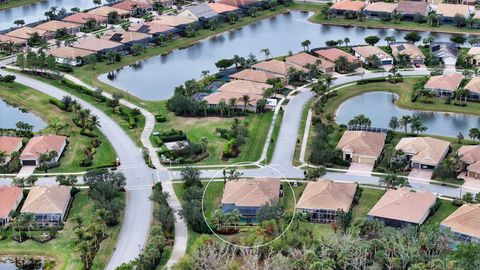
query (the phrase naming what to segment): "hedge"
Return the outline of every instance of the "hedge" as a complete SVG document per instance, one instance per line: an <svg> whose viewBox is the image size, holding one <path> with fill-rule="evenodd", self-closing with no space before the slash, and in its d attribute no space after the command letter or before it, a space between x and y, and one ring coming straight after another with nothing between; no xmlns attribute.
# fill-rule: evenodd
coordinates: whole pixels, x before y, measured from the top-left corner
<svg viewBox="0 0 480 270"><path fill-rule="evenodd" d="M167 120L166 116L162 115L158 114L160 115L156 115L155 117L156 121L160 123L162 122L166 122Z"/></svg>
<svg viewBox="0 0 480 270"><path fill-rule="evenodd" d="M178 141L187 140L187 138L186 134L181 134L183 135L177 135L165 136L161 136L160 138L164 143L167 142L171 142Z"/></svg>
<svg viewBox="0 0 480 270"><path fill-rule="evenodd" d="M371 79L366 79L357 81L357 85L361 85L369 83L382 82L386 81L386 78L373 78Z"/></svg>
<svg viewBox="0 0 480 270"><path fill-rule="evenodd" d="M62 102L56 99L49 99L49 103L54 105L58 107L59 109L64 110L65 110L64 105Z"/></svg>

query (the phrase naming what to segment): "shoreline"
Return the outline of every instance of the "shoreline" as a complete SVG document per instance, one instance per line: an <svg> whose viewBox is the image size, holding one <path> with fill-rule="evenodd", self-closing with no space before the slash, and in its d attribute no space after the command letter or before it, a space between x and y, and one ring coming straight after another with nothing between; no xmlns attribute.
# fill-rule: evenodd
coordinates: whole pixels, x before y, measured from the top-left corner
<svg viewBox="0 0 480 270"><path fill-rule="evenodd" d="M0 11L9 10L7 9L13 8L30 5L41 1L42 0L20 0L18 1L17 1L6 3L0 5Z"/></svg>

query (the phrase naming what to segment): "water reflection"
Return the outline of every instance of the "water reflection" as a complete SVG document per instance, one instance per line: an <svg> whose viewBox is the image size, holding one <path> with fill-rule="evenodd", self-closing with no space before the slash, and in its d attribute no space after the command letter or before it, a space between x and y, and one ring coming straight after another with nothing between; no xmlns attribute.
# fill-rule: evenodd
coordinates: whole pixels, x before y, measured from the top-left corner
<svg viewBox="0 0 480 270"><path fill-rule="evenodd" d="M0 128L16 128L16 123L20 121L33 125L33 131L38 131L46 127L46 123L42 119L36 115L30 112L24 111L11 105L7 104L4 100L0 99Z"/></svg>
<svg viewBox="0 0 480 270"><path fill-rule="evenodd" d="M43 268L45 261L43 258L34 258L14 257L0 257L0 270L39 270L43 269Z"/></svg>

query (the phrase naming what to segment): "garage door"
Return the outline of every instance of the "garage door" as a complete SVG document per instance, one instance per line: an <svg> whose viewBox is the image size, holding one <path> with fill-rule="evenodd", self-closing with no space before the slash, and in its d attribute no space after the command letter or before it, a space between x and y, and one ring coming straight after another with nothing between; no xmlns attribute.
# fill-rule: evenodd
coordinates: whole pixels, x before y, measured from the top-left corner
<svg viewBox="0 0 480 270"><path fill-rule="evenodd" d="M352 156L352 162L356 162L359 163L359 157L357 156Z"/></svg>
<svg viewBox="0 0 480 270"><path fill-rule="evenodd" d="M22 165L27 166L34 166L36 165L36 161L34 160L22 160Z"/></svg>
<svg viewBox="0 0 480 270"><path fill-rule="evenodd" d="M375 163L375 159L374 158L360 157L359 159L359 163L373 164Z"/></svg>

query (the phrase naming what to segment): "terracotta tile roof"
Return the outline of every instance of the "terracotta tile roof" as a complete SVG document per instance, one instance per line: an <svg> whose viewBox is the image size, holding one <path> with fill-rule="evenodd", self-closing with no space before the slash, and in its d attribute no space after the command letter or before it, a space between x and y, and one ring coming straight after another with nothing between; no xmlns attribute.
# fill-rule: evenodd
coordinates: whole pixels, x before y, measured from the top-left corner
<svg viewBox="0 0 480 270"><path fill-rule="evenodd" d="M457 90L460 85L461 82L463 77L461 73L449 73L451 74L446 74L435 76L430 77L430 78L424 86L424 88L431 89L439 89L453 91Z"/></svg>
<svg viewBox="0 0 480 270"><path fill-rule="evenodd" d="M468 5L452 4L443 4L443 3L437 5L436 13L443 16L444 17L453 17L457 14L463 15L465 18L469 18L470 13Z"/></svg>
<svg viewBox="0 0 480 270"><path fill-rule="evenodd" d="M475 19L480 19L480 11L476 11L473 17Z"/></svg>
<svg viewBox="0 0 480 270"><path fill-rule="evenodd" d="M269 72L280 75L287 76L289 68L294 67L295 69L302 70L306 72L308 71L308 70L302 67L296 66L291 65L279 60L273 59L271 59L271 60L259 62L252 66L252 68Z"/></svg>
<svg viewBox="0 0 480 270"><path fill-rule="evenodd" d="M346 57L349 62L358 62L358 59L356 58L352 55L344 51L337 48L331 48L327 49L323 49L314 51L321 57L326 59L331 62L335 62L336 60L342 56Z"/></svg>
<svg viewBox="0 0 480 270"><path fill-rule="evenodd" d="M63 21L81 24L85 24L89 19L95 19L98 23L102 22L102 23L107 21L108 19L107 17L103 16L96 15L87 13L76 13L74 14L73 14L64 18Z"/></svg>
<svg viewBox="0 0 480 270"><path fill-rule="evenodd" d="M473 163L467 167L467 171L476 172L476 173L480 173L480 161L477 161Z"/></svg>
<svg viewBox="0 0 480 270"><path fill-rule="evenodd" d="M221 0L219 1L216 2L218 3L224 4L237 7L242 7L246 6L255 5L261 3L260 1L254 0Z"/></svg>
<svg viewBox="0 0 480 270"><path fill-rule="evenodd" d="M68 204L71 197L70 193L71 191L71 187L65 186L33 186L30 191L22 207L21 212L25 213L60 213L64 214Z"/></svg>
<svg viewBox="0 0 480 270"><path fill-rule="evenodd" d="M426 16L429 10L429 5L427 2L417 1L399 1L397 6L396 11L404 15L414 15L418 13Z"/></svg>
<svg viewBox="0 0 480 270"><path fill-rule="evenodd" d="M144 2L134 1L126 0L128 1L123 1L112 6L112 7L121 9L129 11L134 11L134 7L135 5L143 9L148 9L152 7L152 5L148 3Z"/></svg>
<svg viewBox="0 0 480 270"><path fill-rule="evenodd" d="M0 43L11 43L9 42L16 44L26 44L27 41L24 39L18 38L0 34Z"/></svg>
<svg viewBox="0 0 480 270"><path fill-rule="evenodd" d="M317 180L319 181L309 182L298 201L296 207L298 209L318 209L333 210L335 211L340 209L346 212L348 212L352 204L356 191L358 185L355 183L334 182L330 180Z"/></svg>
<svg viewBox="0 0 480 270"><path fill-rule="evenodd" d="M0 150L1 152L5 152L8 156L9 155L17 149L18 149L19 145L21 146L22 142L22 138L16 137L0 136Z"/></svg>
<svg viewBox="0 0 480 270"><path fill-rule="evenodd" d="M11 187L7 186L0 186L0 218L4 218L8 216L15 206L17 201L19 197L23 195L23 189L18 187L12 186Z"/></svg>
<svg viewBox="0 0 480 270"><path fill-rule="evenodd" d="M244 179L229 181L226 183L221 201L222 204L235 204L235 206L246 206L259 207L273 202L279 199L280 185L280 179L276 178L255 178L253 179Z"/></svg>
<svg viewBox="0 0 480 270"><path fill-rule="evenodd" d="M425 59L425 56L421 50L415 45L411 43L394 43L390 45L390 46L392 50L392 54L396 57L400 54L404 54L410 56L411 60Z"/></svg>
<svg viewBox="0 0 480 270"><path fill-rule="evenodd" d="M220 3L208 3L208 4L212 10L219 14L221 13L230 12L236 11L240 9L239 8L235 6L232 6Z"/></svg>
<svg viewBox="0 0 480 270"><path fill-rule="evenodd" d="M451 214L444 220L440 224L441 226L452 229L451 231L462 234L471 236L476 238L480 238L480 204L464 204L459 208Z"/></svg>
<svg viewBox="0 0 480 270"><path fill-rule="evenodd" d="M475 76L477 77L474 77L466 84L464 88L465 88L474 93L480 94L480 76Z"/></svg>
<svg viewBox="0 0 480 270"><path fill-rule="evenodd" d="M389 55L381 49L377 47L368 45L369 46L360 46L351 48L353 49L353 50L364 58L366 58L370 56L375 55L381 60L382 60L390 58L392 57Z"/></svg>
<svg viewBox="0 0 480 270"><path fill-rule="evenodd" d="M130 14L131 12L127 10L117 8L108 6L102 6L91 10L86 13L100 16L108 17L108 14L111 12L118 12L116 13L120 16L125 16Z"/></svg>
<svg viewBox="0 0 480 270"><path fill-rule="evenodd" d="M395 3L377 2L367 5L364 9L364 11L379 12L387 13L391 13L395 11L397 7L397 4Z"/></svg>
<svg viewBox="0 0 480 270"><path fill-rule="evenodd" d="M467 54L470 55L480 55L480 47L474 47L470 48ZM479 13L480 15L480 12Z"/></svg>
<svg viewBox="0 0 480 270"><path fill-rule="evenodd" d="M222 99L228 104L229 99L234 98L238 99L237 100L237 105L239 106L243 106L244 104L241 100L242 96L243 97L244 93L240 92L215 92L203 98L203 100L205 100L210 104L214 105L218 105ZM259 100L263 99L263 95L255 94L247 94L250 98L249 104L257 106L256 105Z"/></svg>
<svg viewBox="0 0 480 270"><path fill-rule="evenodd" d="M103 39L99 39L95 37L89 37L72 46L74 47L95 52L98 52L104 50L117 48L121 46L123 46L123 44Z"/></svg>
<svg viewBox="0 0 480 270"><path fill-rule="evenodd" d="M346 130L338 143L336 148L341 150L345 152L350 152L356 155L375 157L377 157L381 154L385 141L386 137L386 133L382 133L363 131L350 131Z"/></svg>
<svg viewBox="0 0 480 270"><path fill-rule="evenodd" d="M428 216L430 209L436 202L436 196L434 193L427 191L414 191L406 187L395 190L389 189L373 207L369 212L367 216L372 216L389 219L413 223L416 224L422 224Z"/></svg>
<svg viewBox="0 0 480 270"><path fill-rule="evenodd" d="M464 145L459 148L458 153L461 157L460 159L464 162L468 163L470 164L480 160L480 145Z"/></svg>
<svg viewBox="0 0 480 270"><path fill-rule="evenodd" d="M220 92L236 92L244 94L252 94L263 95L264 91L267 89L272 87L272 85L268 84L261 83L243 80L234 80L221 86L218 90Z"/></svg>
<svg viewBox="0 0 480 270"><path fill-rule="evenodd" d="M129 28L129 31L133 31L153 35L167 32L177 28L166 25L151 23L144 23L142 24L137 24Z"/></svg>
<svg viewBox="0 0 480 270"><path fill-rule="evenodd" d="M51 151L57 151L59 156L63 145L66 141L67 137L58 135L42 135L31 138L20 155L20 159L29 158L37 158L43 153L47 153Z"/></svg>
<svg viewBox="0 0 480 270"><path fill-rule="evenodd" d="M132 31L116 30L112 30L114 31L109 31L105 32L101 38L102 39L108 40L121 43L127 43L131 42L147 40L151 38L151 35L143 33Z"/></svg>
<svg viewBox="0 0 480 270"><path fill-rule="evenodd" d="M85 57L89 55L94 54L94 52L87 50L71 47L60 47L50 50L48 53L58 58L71 59L75 59L78 57Z"/></svg>
<svg viewBox="0 0 480 270"><path fill-rule="evenodd" d="M399 142L395 147L395 149L404 151L404 153L413 155L411 161L435 166L440 163L448 152L450 143L447 141L429 137L408 137L406 138L402 138Z"/></svg>
<svg viewBox="0 0 480 270"><path fill-rule="evenodd" d="M25 26L25 27L20 28L9 32L4 35L23 39L29 39L33 33L37 32L40 36L42 36L46 35L48 31L37 29Z"/></svg>
<svg viewBox="0 0 480 270"><path fill-rule="evenodd" d="M314 64L318 62L318 63L322 63L321 66L323 63L325 61L323 61L319 58L312 55L304 52L300 52L300 53L295 54L286 58L285 59L286 62L295 64L299 66L304 67L308 64Z"/></svg>
<svg viewBox="0 0 480 270"><path fill-rule="evenodd" d="M197 19L180 16L162 15L157 18L157 19L152 21L151 23L156 24L160 24L174 27L188 24L195 23Z"/></svg>
<svg viewBox="0 0 480 270"><path fill-rule="evenodd" d="M258 70L249 69L245 69L240 71L229 76L231 78L233 78L239 80L243 80L261 83L266 83L268 79L272 79L277 77L281 78L281 76L277 75L271 73Z"/></svg>
<svg viewBox="0 0 480 270"><path fill-rule="evenodd" d="M70 29L78 28L81 26L80 24L64 21L51 20L44 23L38 25L33 28L47 31L54 32L58 30L63 28Z"/></svg>
<svg viewBox="0 0 480 270"><path fill-rule="evenodd" d="M354 11L355 12L359 11L365 6L365 2L359 1L354 1L347 0L343 1L339 1L332 5L331 9L340 10Z"/></svg>

